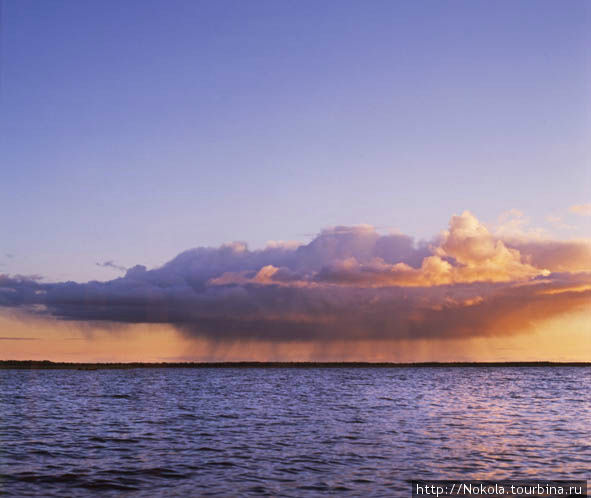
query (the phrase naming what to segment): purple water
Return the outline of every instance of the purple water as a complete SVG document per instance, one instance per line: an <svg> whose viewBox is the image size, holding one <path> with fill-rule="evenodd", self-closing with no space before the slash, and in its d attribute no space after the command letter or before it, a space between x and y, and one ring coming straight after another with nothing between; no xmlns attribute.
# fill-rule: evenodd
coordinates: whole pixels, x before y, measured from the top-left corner
<svg viewBox="0 0 591 498"><path fill-rule="evenodd" d="M80 371L72 370L0 370L0 491L9 496L55 496L118 495L125 490L127 496L315 496L333 494L356 496L410 496L409 479L589 478L591 466L591 368L558 367L548 368L312 368L148 369Z"/></svg>

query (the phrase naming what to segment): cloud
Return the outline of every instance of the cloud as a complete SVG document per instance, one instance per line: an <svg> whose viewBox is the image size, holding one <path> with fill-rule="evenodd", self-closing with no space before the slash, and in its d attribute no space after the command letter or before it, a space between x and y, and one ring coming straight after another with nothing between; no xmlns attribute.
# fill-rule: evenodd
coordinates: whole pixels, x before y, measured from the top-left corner
<svg viewBox="0 0 591 498"><path fill-rule="evenodd" d="M107 268L111 268L120 271L124 272L128 270L125 267L115 264L113 260L109 260L102 263L96 262L96 266Z"/></svg>
<svg viewBox="0 0 591 498"><path fill-rule="evenodd" d="M39 338L33 337L8 337L0 336L0 341L25 341L36 340L40 340Z"/></svg>
<svg viewBox="0 0 591 498"><path fill-rule="evenodd" d="M574 205L569 208L569 212L576 214L584 216L591 216L591 203L588 203L584 204Z"/></svg>
<svg viewBox="0 0 591 498"><path fill-rule="evenodd" d="M316 281L329 281L334 283L379 286L427 286L479 282L508 282L526 279L541 275L546 275L550 272L543 268L537 268L522 260L521 255L518 250L507 247L502 240L494 238L487 229L468 211L459 216L453 216L448 229L441 235L439 244L431 249L432 255L424 257L419 268L414 268L403 262L392 264L386 263L383 258L375 257L367 263L361 263L352 256L338 261L330 267L325 267L317 276Z"/></svg>
<svg viewBox="0 0 591 498"><path fill-rule="evenodd" d="M495 236L501 239L541 239L548 236L547 231L542 228L534 227L530 227L530 218L518 209L513 208L502 213L499 217L493 231Z"/></svg>
<svg viewBox="0 0 591 498"><path fill-rule="evenodd" d="M540 240L512 239L505 242L507 246L519 251L523 258L535 267L541 268L545 268L552 272L580 272L591 271L591 241L587 240L572 240L568 241L556 240Z"/></svg>
<svg viewBox="0 0 591 498"><path fill-rule="evenodd" d="M557 229L564 230L576 230L576 226L565 223L562 219L562 217L553 215L550 215L546 216L546 222L547 222L553 227Z"/></svg>
<svg viewBox="0 0 591 498"><path fill-rule="evenodd" d="M431 241L417 243L404 234L381 235L372 226L336 227L324 230L309 243L304 245L275 243L259 250L250 250L245 243L236 242L216 248L198 248L185 251L161 267L150 270L140 264L128 269L123 277L105 282L76 283L72 282L45 283L26 277L0 276L0 305L69 320L92 322L171 324L189 337L199 337L214 341L243 340L263 340L272 342L454 338L510 334L527 329L542 321L560 314L584 308L591 296L591 274L585 259L591 247L585 242L560 242L532 240L506 240L492 233L469 212L451 218L449 227Z"/></svg>

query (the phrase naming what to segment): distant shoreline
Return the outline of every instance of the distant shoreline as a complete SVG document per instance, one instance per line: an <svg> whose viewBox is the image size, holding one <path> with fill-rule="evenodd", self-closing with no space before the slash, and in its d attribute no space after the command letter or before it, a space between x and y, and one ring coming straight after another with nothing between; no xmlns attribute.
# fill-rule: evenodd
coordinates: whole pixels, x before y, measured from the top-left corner
<svg viewBox="0 0 591 498"><path fill-rule="evenodd" d="M66 369L83 370L116 369L172 368L440 368L459 367L463 368L480 367L591 367L591 362L560 362L538 361L510 362L428 362L406 363L376 362L257 362L253 361L235 362L164 362L158 363L140 362L118 363L88 363L60 362L29 360L0 360L0 369L22 369L47 370Z"/></svg>

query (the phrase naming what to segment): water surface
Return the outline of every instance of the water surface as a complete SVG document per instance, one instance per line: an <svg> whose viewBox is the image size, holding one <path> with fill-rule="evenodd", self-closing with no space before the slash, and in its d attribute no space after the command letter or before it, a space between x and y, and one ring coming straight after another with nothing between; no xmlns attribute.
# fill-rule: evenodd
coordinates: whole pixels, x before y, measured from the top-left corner
<svg viewBox="0 0 591 498"><path fill-rule="evenodd" d="M591 368L558 367L546 368L296 368L144 369L83 371L69 370L0 370L0 490L10 496L85 496L90 494L140 496L242 496L249 495L298 496L338 495L365 496L409 496L408 479L589 478L591 463Z"/></svg>

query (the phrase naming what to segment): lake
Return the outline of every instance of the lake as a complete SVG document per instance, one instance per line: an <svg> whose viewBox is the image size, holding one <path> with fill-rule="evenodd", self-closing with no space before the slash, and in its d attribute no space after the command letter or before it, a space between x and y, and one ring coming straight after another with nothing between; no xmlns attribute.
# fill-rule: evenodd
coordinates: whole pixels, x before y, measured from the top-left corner
<svg viewBox="0 0 591 498"><path fill-rule="evenodd" d="M86 496L101 491L102 496L119 495L123 490L127 496L314 496L339 494L345 496L410 496L410 479L504 479L508 478L587 479L591 465L591 367L474 367L410 368L152 368L117 370L0 370L0 491L9 496Z"/></svg>

